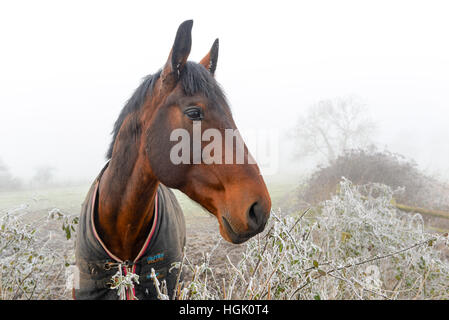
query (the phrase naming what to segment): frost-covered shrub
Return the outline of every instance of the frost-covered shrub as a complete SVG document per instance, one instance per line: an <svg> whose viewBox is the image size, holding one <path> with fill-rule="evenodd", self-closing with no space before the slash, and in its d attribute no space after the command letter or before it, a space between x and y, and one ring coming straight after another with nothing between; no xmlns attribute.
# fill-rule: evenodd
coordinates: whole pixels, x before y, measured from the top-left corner
<svg viewBox="0 0 449 320"><path fill-rule="evenodd" d="M77 223L77 219L66 216L56 209L50 211L49 216L43 222L34 220L33 225L25 222L26 208L19 208L6 213L0 217L0 300L11 299L59 299L65 288L65 273L68 259L69 251L65 249L60 236L54 234L51 225L58 224L63 229L67 239L69 239L73 230L73 224Z"/></svg>
<svg viewBox="0 0 449 320"><path fill-rule="evenodd" d="M218 278L210 262L215 252L205 253L202 264L195 266L189 263L188 251L181 267L191 269L194 277L179 285L178 298L183 299L413 299L449 299L449 264L443 255L448 243L448 237L425 233L420 215L411 216L401 213L391 206L393 191L385 185L373 184L357 187L345 179L341 182L339 193L319 206L294 217L273 212L266 232L248 241L243 254L237 264L228 259L227 268L228 277Z"/></svg>

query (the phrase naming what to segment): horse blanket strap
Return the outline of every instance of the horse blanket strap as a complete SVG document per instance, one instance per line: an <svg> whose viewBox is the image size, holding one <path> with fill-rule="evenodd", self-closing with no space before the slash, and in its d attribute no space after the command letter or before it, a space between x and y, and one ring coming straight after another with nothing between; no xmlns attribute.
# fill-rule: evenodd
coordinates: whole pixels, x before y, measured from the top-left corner
<svg viewBox="0 0 449 320"><path fill-rule="evenodd" d="M153 223L143 247L134 261L122 261L107 249L95 230L94 218L97 208L98 188L100 178L107 166L107 163L92 185L83 204L79 221L75 249L76 264L78 269L78 283L74 283L74 290L73 295L75 299L93 299L116 300L124 297L125 293L114 289L114 279L119 272L120 276L133 275L138 275L132 286L128 286L126 292L126 299L157 299L157 291L150 276L152 267L159 281L166 280L169 297L172 297L179 269L174 269L170 272L171 264L182 260L182 251L185 245L186 236L184 216L175 196L172 191L160 183L156 195Z"/></svg>

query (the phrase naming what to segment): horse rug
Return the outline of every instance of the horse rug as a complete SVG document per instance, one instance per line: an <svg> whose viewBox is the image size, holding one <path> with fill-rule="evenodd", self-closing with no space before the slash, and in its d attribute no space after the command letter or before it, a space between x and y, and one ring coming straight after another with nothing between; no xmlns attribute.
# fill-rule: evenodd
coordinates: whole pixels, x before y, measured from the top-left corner
<svg viewBox="0 0 449 320"><path fill-rule="evenodd" d="M82 206L78 227L75 249L75 254L78 276L72 292L75 299L101 299L105 300L124 299L158 299L158 294L151 275L152 268L159 282L165 279L170 299L176 286L179 269L172 267L173 262L181 262L186 239L185 224L183 212L173 192L163 185L159 184L155 200L155 207L152 227L142 248L134 261L123 261L108 250L95 229L94 218L97 208L98 187L101 176L107 166L107 163L92 185ZM126 295L122 293L121 298L117 289L113 289L112 277L119 271L124 276L131 273L138 275L138 283L134 281L132 286L127 286Z"/></svg>

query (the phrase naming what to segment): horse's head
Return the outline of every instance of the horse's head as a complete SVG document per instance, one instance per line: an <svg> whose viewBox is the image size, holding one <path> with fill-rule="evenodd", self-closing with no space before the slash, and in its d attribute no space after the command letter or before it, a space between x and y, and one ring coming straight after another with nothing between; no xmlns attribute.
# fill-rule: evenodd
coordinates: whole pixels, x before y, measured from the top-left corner
<svg viewBox="0 0 449 320"><path fill-rule="evenodd" d="M187 62L191 47L191 30L193 21L185 21L179 28L167 61L153 84L153 94L145 101L143 118L144 120L142 146L145 150L151 170L158 180L169 187L178 189L212 213L218 220L223 238L234 243L241 243L263 230L270 214L271 200L265 184L258 167L239 135L228 104L222 91L214 78L218 55L218 38L214 43L209 53L199 63Z"/></svg>

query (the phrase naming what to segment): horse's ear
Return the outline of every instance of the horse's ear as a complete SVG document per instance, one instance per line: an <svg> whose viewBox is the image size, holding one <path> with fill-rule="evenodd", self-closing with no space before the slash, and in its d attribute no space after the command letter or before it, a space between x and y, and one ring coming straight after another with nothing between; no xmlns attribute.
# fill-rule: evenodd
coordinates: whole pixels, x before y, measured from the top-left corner
<svg viewBox="0 0 449 320"><path fill-rule="evenodd" d="M214 75L217 65L219 46L219 39L217 38L214 42L209 52L200 62L206 69L210 71L212 75Z"/></svg>
<svg viewBox="0 0 449 320"><path fill-rule="evenodd" d="M161 76L164 81L167 77L177 81L181 72L187 61L188 57L190 53L191 47L192 42L191 31L193 24L193 20L187 20L182 23L178 28L174 43L169 55L168 59L163 69Z"/></svg>

